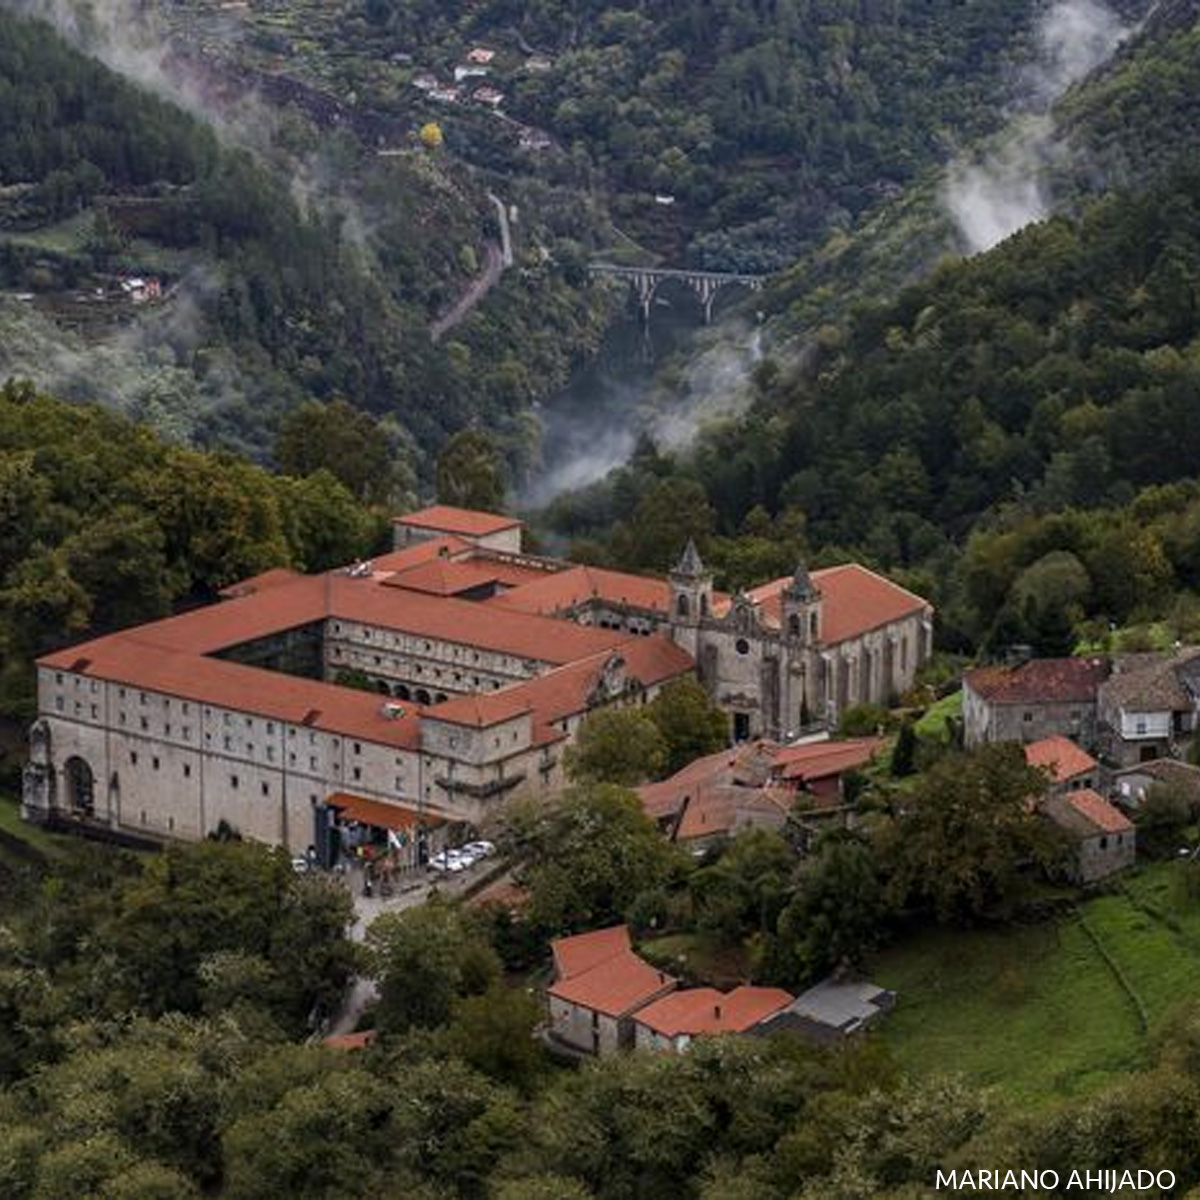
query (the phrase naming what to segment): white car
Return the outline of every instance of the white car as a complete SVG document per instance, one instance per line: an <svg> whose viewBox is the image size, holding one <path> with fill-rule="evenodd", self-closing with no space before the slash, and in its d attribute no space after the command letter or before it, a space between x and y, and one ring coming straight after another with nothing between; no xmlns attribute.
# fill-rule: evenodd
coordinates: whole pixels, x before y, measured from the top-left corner
<svg viewBox="0 0 1200 1200"><path fill-rule="evenodd" d="M495 853L495 845L487 840L471 841L462 847L463 851L472 853L477 859L487 857Z"/></svg>
<svg viewBox="0 0 1200 1200"><path fill-rule="evenodd" d="M462 858L456 850L445 850L433 856L429 861L428 865L431 870L454 873L461 871L469 864L463 862Z"/></svg>

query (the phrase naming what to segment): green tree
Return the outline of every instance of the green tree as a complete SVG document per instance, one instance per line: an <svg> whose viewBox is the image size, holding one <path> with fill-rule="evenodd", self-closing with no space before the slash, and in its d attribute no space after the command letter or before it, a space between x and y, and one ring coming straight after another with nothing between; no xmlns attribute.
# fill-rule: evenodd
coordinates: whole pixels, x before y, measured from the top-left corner
<svg viewBox="0 0 1200 1200"><path fill-rule="evenodd" d="M542 1008L533 995L525 989L494 982L486 992L461 998L455 1003L451 1019L440 1041L448 1052L490 1078L528 1092L545 1071L545 1059L533 1032L543 1018Z"/></svg>
<svg viewBox="0 0 1200 1200"><path fill-rule="evenodd" d="M1009 910L1024 888L1027 864L1054 865L1061 845L1050 825L1032 811L1030 801L1046 792L1046 775L1027 765L1022 748L1006 742L943 757L922 777L905 802L905 810L889 829L884 859L890 869L889 890L892 903L927 907L939 921L964 921Z"/></svg>
<svg viewBox="0 0 1200 1200"><path fill-rule="evenodd" d="M530 890L529 920L536 926L554 934L588 929L624 918L639 895L662 885L683 863L679 851L664 840L635 793L610 783L573 786L552 806L532 803L512 806L508 815L506 838L522 864L520 872Z"/></svg>
<svg viewBox="0 0 1200 1200"><path fill-rule="evenodd" d="M1172 856L1183 845L1187 843L1186 830L1196 817L1197 807L1188 788L1178 784L1156 781L1148 787L1135 813L1138 850L1147 857L1156 858Z"/></svg>
<svg viewBox="0 0 1200 1200"><path fill-rule="evenodd" d="M309 401L292 410L283 418L276 447L276 455L284 474L306 478L324 470L333 476L360 502L384 505L395 503L409 484L409 474L400 455L381 423L368 413L339 397L325 404Z"/></svg>
<svg viewBox="0 0 1200 1200"><path fill-rule="evenodd" d="M890 770L893 777L901 779L912 774L916 768L916 754L918 747L918 739L915 724L911 719L906 719L901 725L891 757Z"/></svg>
<svg viewBox="0 0 1200 1200"><path fill-rule="evenodd" d="M494 512L503 511L506 490L502 458L494 441L487 433L473 429L465 429L453 435L442 448L437 461L437 494L439 502L465 508Z"/></svg>
<svg viewBox="0 0 1200 1200"><path fill-rule="evenodd" d="M729 744L729 718L710 698L698 680L690 675L665 686L644 711L658 728L666 745L666 761L663 774L671 775L698 757L721 750Z"/></svg>
<svg viewBox="0 0 1200 1200"><path fill-rule="evenodd" d="M872 845L856 833L839 831L822 838L813 853L801 866L792 895L778 919L776 940L772 948L773 973L790 983L797 984L814 981L842 964L860 968L867 953L879 944L889 916L883 886Z"/></svg>
<svg viewBox="0 0 1200 1200"><path fill-rule="evenodd" d="M714 864L703 867L692 879L691 885L699 926L719 935L728 942L738 942L753 932L765 936L771 933L786 901L792 875L797 863L796 854L781 835L772 830L751 828L735 837Z"/></svg>
<svg viewBox="0 0 1200 1200"><path fill-rule="evenodd" d="M367 556L381 531L380 526L354 498L344 484L324 467L302 478L280 477L275 480L285 535L292 558L298 568L310 572L323 571Z"/></svg>
<svg viewBox="0 0 1200 1200"><path fill-rule="evenodd" d="M414 1027L433 1028L447 1024L458 998L483 993L498 977L501 963L483 935L458 908L447 902L434 900L422 906L380 916L368 929L368 946L380 990L378 1025L384 1032L399 1033Z"/></svg>
<svg viewBox="0 0 1200 1200"><path fill-rule="evenodd" d="M645 710L605 708L593 712L582 722L573 745L568 748L564 757L567 774L574 782L585 783L603 782L631 786L658 776L667 760L667 745L659 727Z"/></svg>

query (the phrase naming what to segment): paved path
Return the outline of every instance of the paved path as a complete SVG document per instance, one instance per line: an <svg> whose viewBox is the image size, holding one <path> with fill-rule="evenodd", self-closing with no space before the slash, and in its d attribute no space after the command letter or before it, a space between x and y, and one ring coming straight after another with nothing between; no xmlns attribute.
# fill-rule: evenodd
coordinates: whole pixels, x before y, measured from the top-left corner
<svg viewBox="0 0 1200 1200"><path fill-rule="evenodd" d="M363 877L361 868L353 867L342 877L354 900L356 918L350 930L351 940L362 943L365 939L367 929L376 918L387 912L398 912L424 903L435 890L445 895L456 896L465 891L488 867L489 860L484 859L473 868L449 875L424 872L397 886L392 897L382 898L377 893L368 898L363 893ZM329 1036L353 1032L367 1007L378 998L378 983L373 977L359 976L353 979L340 1008L330 1022L324 1036Z"/></svg>
<svg viewBox="0 0 1200 1200"><path fill-rule="evenodd" d="M497 196L489 191L488 198L496 208L501 237L501 243L499 247L492 241L485 242L485 262L483 272L473 280L450 308L431 325L431 337L435 343L457 325L476 307L498 281L504 270L512 266L514 262L510 225L506 206Z"/></svg>

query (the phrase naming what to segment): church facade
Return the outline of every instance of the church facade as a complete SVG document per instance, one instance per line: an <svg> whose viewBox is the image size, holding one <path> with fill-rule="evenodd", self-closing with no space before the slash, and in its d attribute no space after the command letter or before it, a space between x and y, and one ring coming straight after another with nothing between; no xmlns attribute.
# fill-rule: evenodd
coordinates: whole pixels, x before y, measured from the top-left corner
<svg viewBox="0 0 1200 1200"><path fill-rule="evenodd" d="M162 838L199 839L225 824L252 838L302 851L339 823L354 822L387 829L415 863L443 831L460 824L481 825L510 795L551 792L563 784L562 754L588 713L602 706L645 704L673 680L694 673L730 716L733 737L789 737L834 723L849 704L886 703L908 687L930 652L932 609L923 599L854 564L791 576L734 596L719 594L693 545L666 578L646 578L523 553L519 521L437 506L396 520L396 549L373 560L314 577L278 569L229 588L215 604L57 651L38 661L38 705L23 793L23 813L32 820L69 819Z"/></svg>

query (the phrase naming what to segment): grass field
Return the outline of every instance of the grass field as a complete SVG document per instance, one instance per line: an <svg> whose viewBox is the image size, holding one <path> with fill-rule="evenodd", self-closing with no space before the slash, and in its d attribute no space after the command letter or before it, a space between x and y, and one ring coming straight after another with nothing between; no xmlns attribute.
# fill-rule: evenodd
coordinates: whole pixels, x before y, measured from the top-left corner
<svg viewBox="0 0 1200 1200"><path fill-rule="evenodd" d="M946 696L929 707L917 722L915 727L918 735L929 740L948 741L947 718L956 719L961 718L963 693L959 690Z"/></svg>
<svg viewBox="0 0 1200 1200"><path fill-rule="evenodd" d="M902 1067L917 1073L958 1071L982 1085L994 1086L1002 1099L1025 1105L1085 1091L1148 1060L1150 1039L1171 1012L1189 1000L1200 999L1200 900L1186 897L1180 864L1165 862L1130 876L1122 893L1091 900L1074 916L1037 926L1005 930L939 931L914 938L881 954L872 966L872 979L899 992L897 1008L881 1027L881 1035ZM1091 930L1134 993L1132 997L1087 930Z"/></svg>

